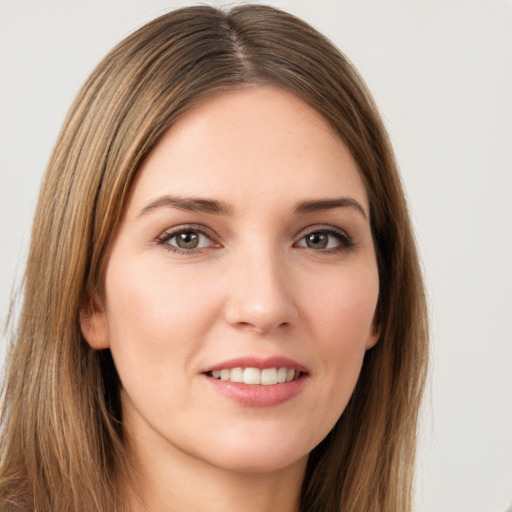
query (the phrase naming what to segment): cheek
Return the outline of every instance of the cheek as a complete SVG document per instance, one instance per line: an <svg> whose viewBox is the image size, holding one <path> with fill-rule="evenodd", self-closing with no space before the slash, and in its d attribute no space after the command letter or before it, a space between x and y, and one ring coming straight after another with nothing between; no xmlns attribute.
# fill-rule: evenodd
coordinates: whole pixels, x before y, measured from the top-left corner
<svg viewBox="0 0 512 512"><path fill-rule="evenodd" d="M319 376L323 381L323 386L326 391L326 404L331 404L333 419L337 419L348 402L358 379L367 347L372 346L376 336L374 322L375 311L379 290L377 271L369 267L369 271L356 273L338 274L318 288L310 303L309 312L310 324L313 328L316 349L321 356L322 365L319 369Z"/></svg>
<svg viewBox="0 0 512 512"><path fill-rule="evenodd" d="M376 266L369 266L354 271L346 270L335 273L323 281L321 285L316 287L314 296L310 298L308 310L311 320L321 332L325 332L325 337L333 342L335 346L340 346L334 341L344 342L357 345L361 343L365 344L369 336L374 335L374 319L379 291L379 282Z"/></svg>
<svg viewBox="0 0 512 512"><path fill-rule="evenodd" d="M143 365L153 368L156 372L165 364L165 371L176 362L192 356L199 348L200 340L217 314L214 287L204 287L204 280L195 272L186 271L172 272L168 269L155 266L146 268L132 267L123 271L122 265L112 265L111 270L107 272L106 287L108 294L106 298L110 345L121 374L123 364L139 368Z"/></svg>

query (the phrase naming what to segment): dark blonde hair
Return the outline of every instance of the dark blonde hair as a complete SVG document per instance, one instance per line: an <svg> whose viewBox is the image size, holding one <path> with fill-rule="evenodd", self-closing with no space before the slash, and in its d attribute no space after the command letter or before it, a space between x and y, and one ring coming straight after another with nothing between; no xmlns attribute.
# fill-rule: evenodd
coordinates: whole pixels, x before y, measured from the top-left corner
<svg viewBox="0 0 512 512"><path fill-rule="evenodd" d="M268 6L241 6L225 12L204 5L172 11L144 26L114 48L92 73L69 111L48 166L38 202L24 282L23 308L11 344L3 393L0 465L0 507L1 511L82 512L112 512L122 501L116 482L129 466L123 432L118 379L109 351L93 351L81 336L78 314L101 284L105 264L138 169L164 132L202 98L219 91L269 84L289 90L323 115L352 152L367 189L380 278L380 292L377 314L381 340L365 356L360 378L348 406L331 432L311 453L302 492L302 512L410 512L416 428L427 363L427 319L422 279L404 196L389 140L371 96L353 66L330 42L303 21Z"/></svg>

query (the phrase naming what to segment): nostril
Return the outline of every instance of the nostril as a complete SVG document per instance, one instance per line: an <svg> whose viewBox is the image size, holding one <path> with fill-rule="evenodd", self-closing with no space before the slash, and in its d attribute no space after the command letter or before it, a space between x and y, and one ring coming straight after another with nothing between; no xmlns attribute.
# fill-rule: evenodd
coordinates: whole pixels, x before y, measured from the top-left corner
<svg viewBox="0 0 512 512"><path fill-rule="evenodd" d="M243 330L249 330L263 334L269 332L276 330L284 330L288 329L291 324L287 321L283 322L276 322L256 320L252 322L246 321L242 321L231 324L236 328Z"/></svg>

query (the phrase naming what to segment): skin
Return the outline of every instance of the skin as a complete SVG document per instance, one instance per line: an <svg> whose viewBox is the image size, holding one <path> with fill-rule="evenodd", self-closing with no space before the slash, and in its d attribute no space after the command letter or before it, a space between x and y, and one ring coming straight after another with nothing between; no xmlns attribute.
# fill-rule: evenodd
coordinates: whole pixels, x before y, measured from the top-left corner
<svg viewBox="0 0 512 512"><path fill-rule="evenodd" d="M201 102L170 128L147 158L137 178L105 272L105 297L94 297L94 311L82 312L81 321L83 334L94 349L110 348L123 386L122 397L123 413L144 505L132 499L129 510L174 511L296 511L308 454L328 433L342 413L355 386L366 350L378 341L374 318L379 288L377 265L370 227L368 198L356 165L347 148L318 113L292 94L274 87L260 86L211 96ZM300 393L279 405L256 407L240 404L218 392L204 373L205 368L238 357L286 356L308 369ZM191 211L165 203L165 196L212 199L223 204L223 212ZM177 252L176 229L191 233L199 243L196 248ZM342 206L297 211L298 203L344 198ZM325 231L333 228L342 233L338 236Z"/></svg>

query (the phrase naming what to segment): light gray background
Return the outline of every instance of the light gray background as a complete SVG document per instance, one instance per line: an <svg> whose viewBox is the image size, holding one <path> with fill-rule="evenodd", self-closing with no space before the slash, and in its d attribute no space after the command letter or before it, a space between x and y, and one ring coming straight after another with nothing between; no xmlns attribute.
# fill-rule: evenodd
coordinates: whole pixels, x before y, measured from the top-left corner
<svg viewBox="0 0 512 512"><path fill-rule="evenodd" d="M512 190L512 1L506 0L284 0L267 2L301 16L330 37L352 59L373 91L394 143L411 206L429 289L433 334L431 383L423 416L417 488L417 512L504 512L512 502L512 278L512 218L509 202ZM40 178L68 106L91 69L115 43L151 18L189 2L166 0L0 0L0 315L5 318L11 284L21 275Z"/></svg>

